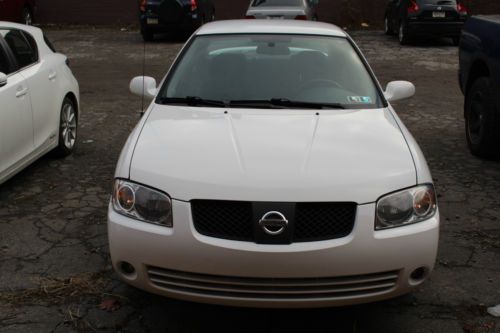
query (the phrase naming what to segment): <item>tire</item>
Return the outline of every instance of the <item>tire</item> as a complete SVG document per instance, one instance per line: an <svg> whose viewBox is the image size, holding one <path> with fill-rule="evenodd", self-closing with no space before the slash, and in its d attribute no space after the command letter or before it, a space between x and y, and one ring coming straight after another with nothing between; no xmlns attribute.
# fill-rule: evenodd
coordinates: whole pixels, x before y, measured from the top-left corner
<svg viewBox="0 0 500 333"><path fill-rule="evenodd" d="M58 135L59 141L58 146L54 150L54 154L59 157L69 156L74 151L77 141L78 126L77 115L77 111L73 102L70 98L66 97L63 102L61 108L60 116L59 131Z"/></svg>
<svg viewBox="0 0 500 333"><path fill-rule="evenodd" d="M452 40L453 45L455 46L459 46L460 42L460 37L453 37Z"/></svg>
<svg viewBox="0 0 500 333"><path fill-rule="evenodd" d="M401 45L406 45L408 44L410 40L410 36L408 34L407 30L406 25L404 22L400 22L398 33L398 38Z"/></svg>
<svg viewBox="0 0 500 333"><path fill-rule="evenodd" d="M479 157L486 158L496 157L500 156L500 128L498 118L498 110L496 110L494 99L494 93L490 86L490 81L488 77L480 77L473 82L466 94L465 107L465 127L468 146L472 154Z"/></svg>
<svg viewBox="0 0 500 333"><path fill-rule="evenodd" d="M386 16L384 20L384 31L386 35L393 35L393 31L391 27L390 26L389 18Z"/></svg>
<svg viewBox="0 0 500 333"><path fill-rule="evenodd" d="M33 16L31 11L29 7L25 7L23 8L22 17L22 23L26 25L32 25L33 23Z"/></svg>
<svg viewBox="0 0 500 333"><path fill-rule="evenodd" d="M142 30L141 33L142 37L145 42L150 42L154 40L154 33L148 30Z"/></svg>

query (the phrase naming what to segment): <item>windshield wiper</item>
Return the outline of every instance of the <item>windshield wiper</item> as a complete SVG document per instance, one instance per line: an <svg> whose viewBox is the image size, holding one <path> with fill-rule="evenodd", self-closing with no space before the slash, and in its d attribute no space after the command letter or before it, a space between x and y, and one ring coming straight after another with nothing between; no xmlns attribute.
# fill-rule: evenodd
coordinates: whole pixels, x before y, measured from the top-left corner
<svg viewBox="0 0 500 333"><path fill-rule="evenodd" d="M161 104L184 104L190 106L207 106L218 107L223 108L228 106L224 101L204 99L196 96L188 96L183 98L177 97L162 97L157 100Z"/></svg>
<svg viewBox="0 0 500 333"><path fill-rule="evenodd" d="M294 101L288 99L282 98L273 98L269 100L234 100L229 102L229 107L239 107L262 108L288 108L311 109L346 109L343 105L339 103L318 103L314 102Z"/></svg>
<svg viewBox="0 0 500 333"><path fill-rule="evenodd" d="M195 96L188 96L183 98L177 97L162 97L157 100L161 104L184 104L190 106L207 106L223 108L225 107L242 108L262 108L285 109L289 108L308 109L346 109L341 103L321 103L298 101L293 101L283 98L274 98L267 100L233 100L228 103L224 101L205 99Z"/></svg>

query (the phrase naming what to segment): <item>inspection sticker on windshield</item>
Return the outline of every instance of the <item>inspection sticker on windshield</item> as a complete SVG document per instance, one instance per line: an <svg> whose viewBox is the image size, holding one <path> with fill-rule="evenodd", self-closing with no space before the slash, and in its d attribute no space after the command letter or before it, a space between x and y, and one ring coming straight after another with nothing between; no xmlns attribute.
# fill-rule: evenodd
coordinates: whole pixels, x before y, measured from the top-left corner
<svg viewBox="0 0 500 333"><path fill-rule="evenodd" d="M372 104L372 98L368 96L349 96L348 99L349 102L352 103L370 104Z"/></svg>

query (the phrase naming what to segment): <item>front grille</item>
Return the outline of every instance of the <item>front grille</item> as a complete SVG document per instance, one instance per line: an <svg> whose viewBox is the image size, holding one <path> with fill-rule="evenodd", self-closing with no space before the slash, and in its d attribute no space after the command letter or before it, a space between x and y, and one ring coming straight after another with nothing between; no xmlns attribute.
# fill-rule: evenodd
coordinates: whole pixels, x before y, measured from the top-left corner
<svg viewBox="0 0 500 333"><path fill-rule="evenodd" d="M183 272L148 266L147 270L150 281L157 287L168 291L188 293L207 296L228 297L251 300L271 300L276 299L289 300L326 299L330 300L345 299L378 295L390 292L396 285L399 274L398 270L371 274L325 278L255 278L220 276Z"/></svg>
<svg viewBox="0 0 500 333"><path fill-rule="evenodd" d="M195 227L198 232L204 235L219 238L244 241L252 241L253 237L252 212L252 206L250 202L199 200L195 200L191 202L192 215Z"/></svg>
<svg viewBox="0 0 500 333"><path fill-rule="evenodd" d="M218 238L251 242L255 241L254 236L254 224L256 219L261 218L253 216L252 203L240 201L193 200L191 206L194 226L199 233L208 236ZM357 203L297 203L295 207L295 220L292 238L292 242L308 242L342 238L352 233L356 216Z"/></svg>
<svg viewBox="0 0 500 333"><path fill-rule="evenodd" d="M356 214L356 204L352 203L299 203L296 207L296 221L294 233L294 242L305 242L341 238L350 234L353 228Z"/></svg>

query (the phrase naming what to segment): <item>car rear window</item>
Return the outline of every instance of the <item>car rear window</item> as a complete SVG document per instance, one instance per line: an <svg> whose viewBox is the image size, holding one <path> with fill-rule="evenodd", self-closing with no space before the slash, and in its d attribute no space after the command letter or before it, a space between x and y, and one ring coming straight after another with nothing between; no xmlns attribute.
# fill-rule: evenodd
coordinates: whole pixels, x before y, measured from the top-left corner
<svg viewBox="0 0 500 333"><path fill-rule="evenodd" d="M304 1L300 0L253 0L252 6L255 7L276 6L302 6Z"/></svg>
<svg viewBox="0 0 500 333"><path fill-rule="evenodd" d="M208 100L227 101L244 100L249 101L279 99L312 103L339 104L346 108L379 108L383 106L378 89L366 66L348 40L342 37L273 34L257 35L237 34L239 35L221 35L197 36L176 64L161 90L159 99L184 98L193 96Z"/></svg>
<svg viewBox="0 0 500 333"><path fill-rule="evenodd" d="M449 5L455 5L457 4L456 0L418 0L419 5L420 4L427 5L444 5L442 6Z"/></svg>

